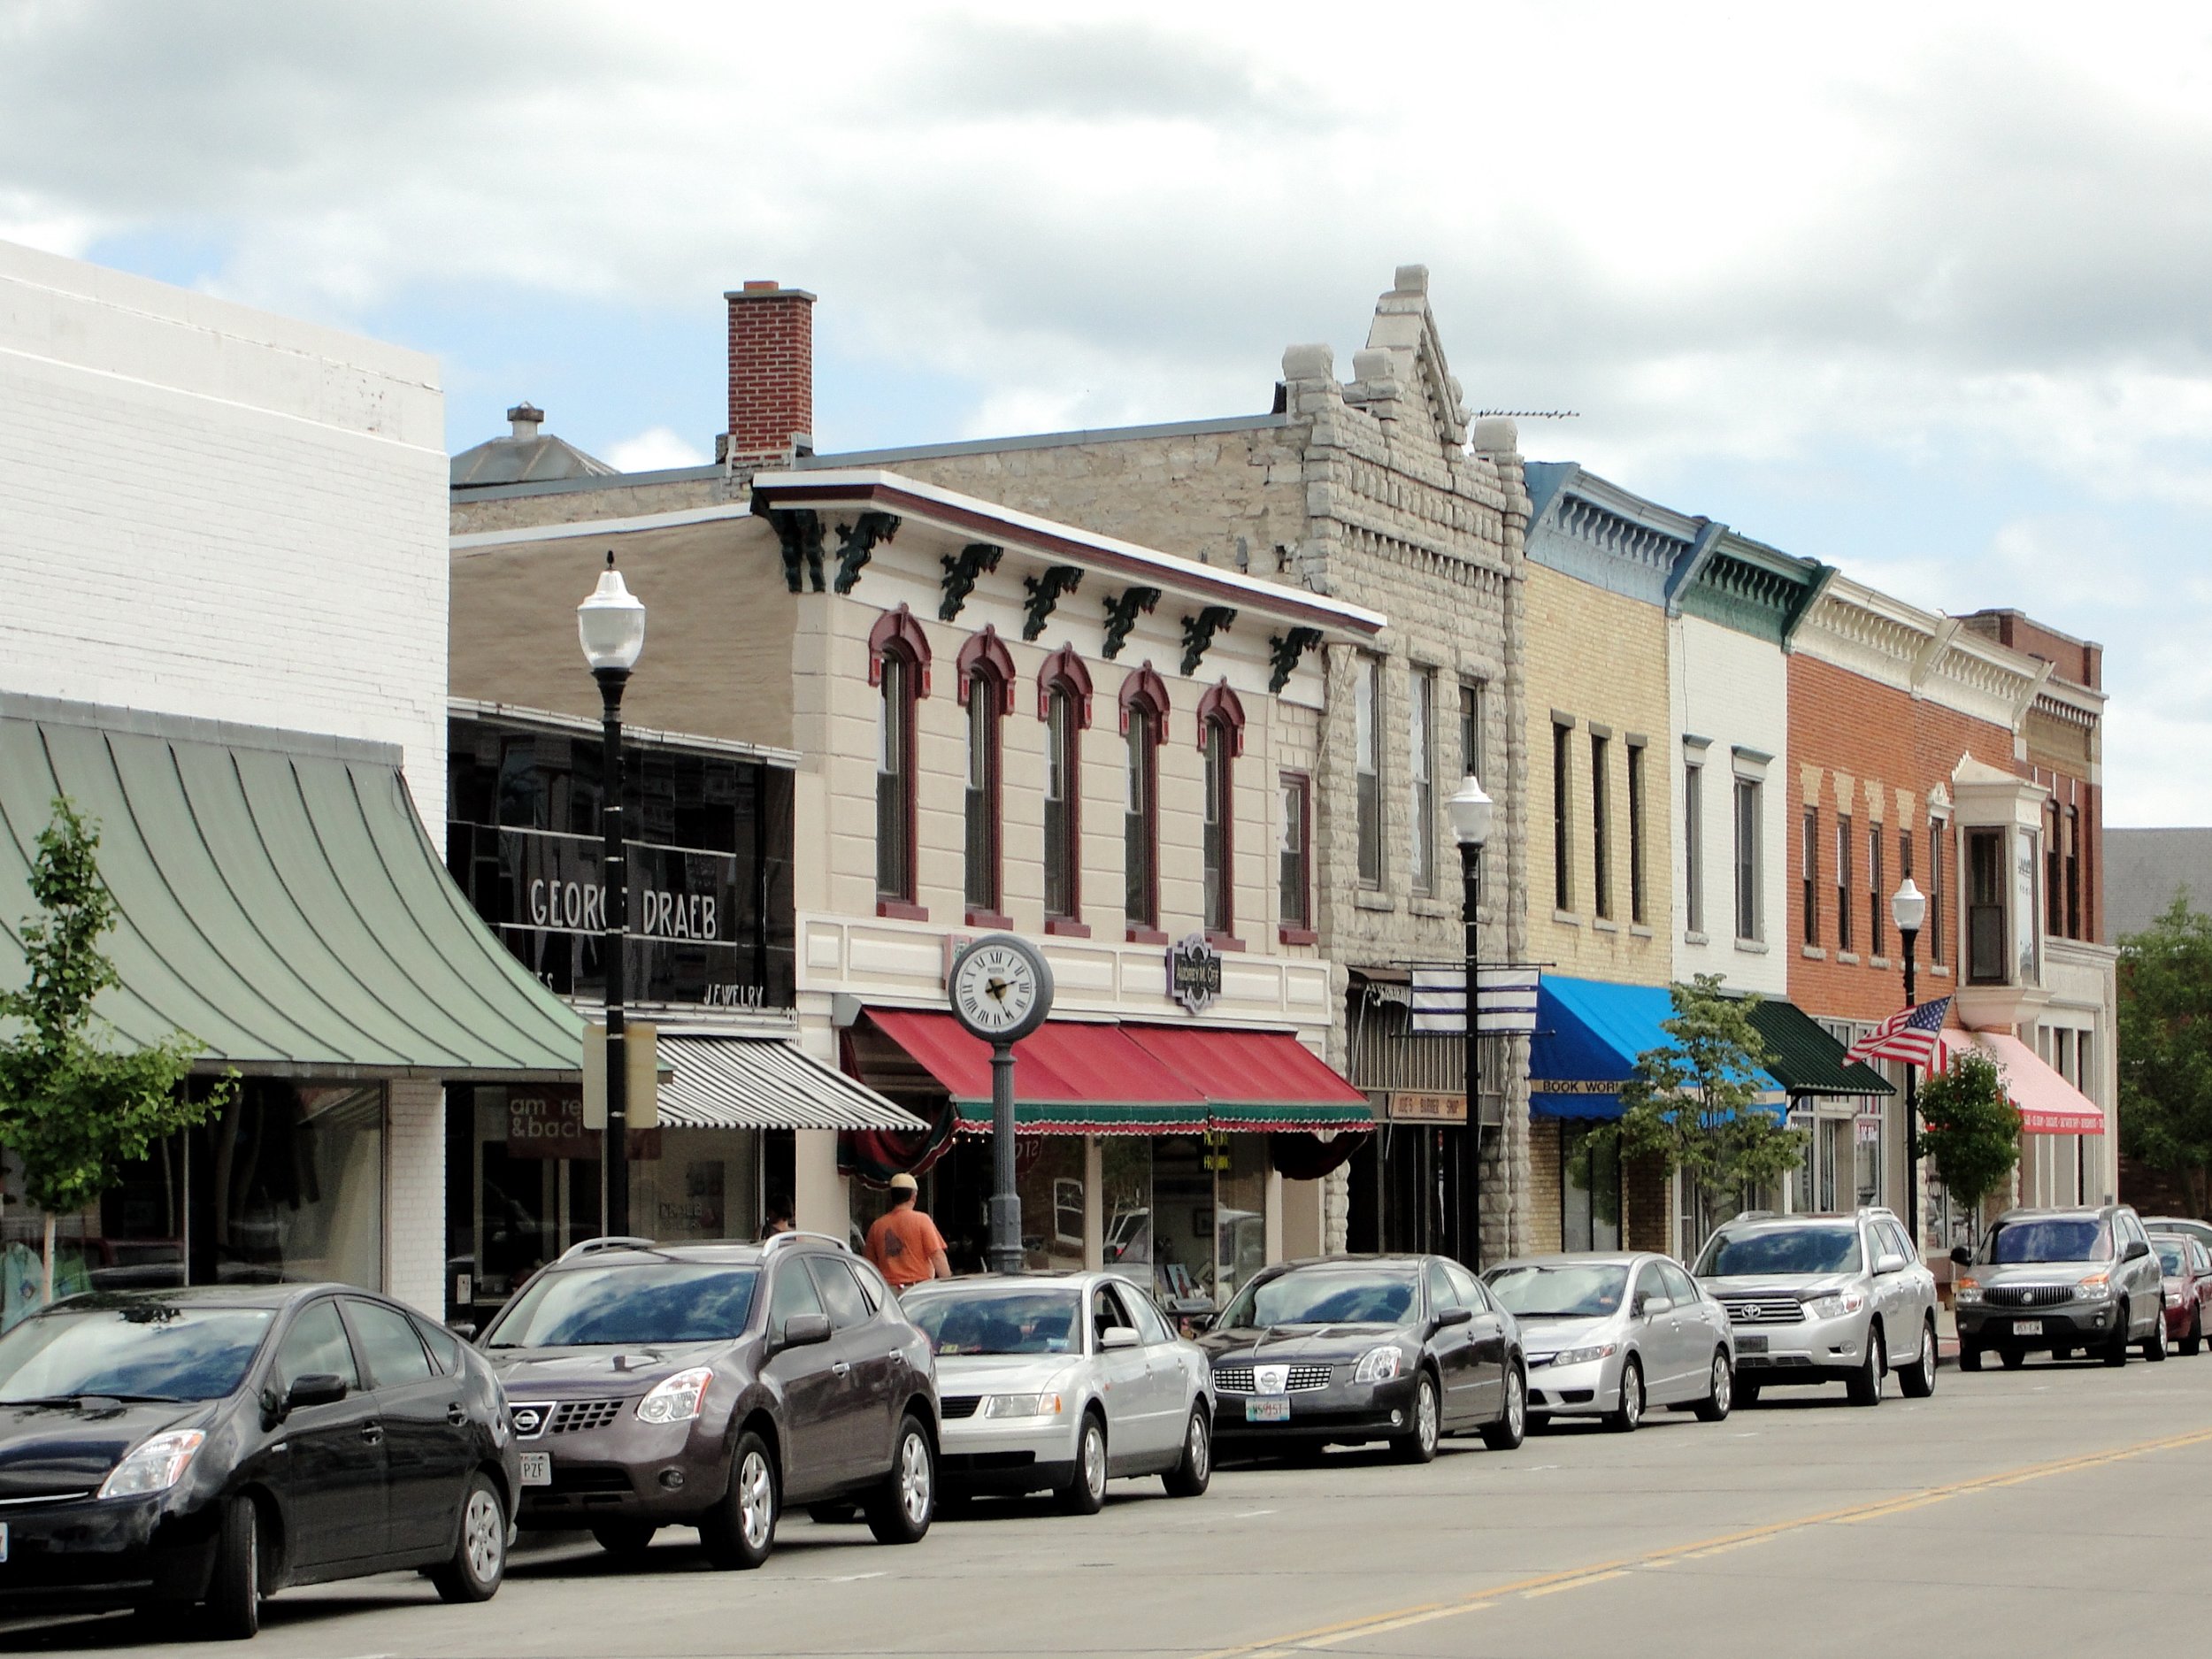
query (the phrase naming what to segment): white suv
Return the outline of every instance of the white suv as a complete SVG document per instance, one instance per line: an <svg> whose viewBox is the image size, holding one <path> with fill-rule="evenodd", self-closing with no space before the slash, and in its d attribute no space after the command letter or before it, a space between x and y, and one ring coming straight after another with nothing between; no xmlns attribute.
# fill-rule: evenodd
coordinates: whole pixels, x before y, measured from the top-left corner
<svg viewBox="0 0 2212 1659"><path fill-rule="evenodd" d="M1751 1210L1720 1226L1707 1242L1692 1271L1727 1312L1735 1333L1738 1403L1753 1404L1764 1386L1843 1382L1853 1405L1878 1405L1893 1356L1904 1394L1923 1398L1933 1392L1937 1365L1936 1285L1893 1211L1863 1207L1851 1214L1780 1216Z"/></svg>

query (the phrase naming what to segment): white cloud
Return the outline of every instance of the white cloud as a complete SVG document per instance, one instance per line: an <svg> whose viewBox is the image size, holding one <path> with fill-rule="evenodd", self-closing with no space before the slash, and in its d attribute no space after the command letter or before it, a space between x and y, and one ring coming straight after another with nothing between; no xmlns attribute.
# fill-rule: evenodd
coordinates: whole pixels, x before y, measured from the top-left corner
<svg viewBox="0 0 2212 1659"><path fill-rule="evenodd" d="M639 472L697 466L706 464L711 457L667 426L657 426L610 446L604 458L622 472Z"/></svg>

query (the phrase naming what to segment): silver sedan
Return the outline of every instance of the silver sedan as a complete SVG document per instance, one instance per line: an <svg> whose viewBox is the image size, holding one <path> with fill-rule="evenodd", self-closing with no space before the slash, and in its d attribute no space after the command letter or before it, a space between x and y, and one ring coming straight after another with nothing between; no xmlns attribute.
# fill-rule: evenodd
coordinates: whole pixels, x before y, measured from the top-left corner
<svg viewBox="0 0 2212 1659"><path fill-rule="evenodd" d="M1484 1276L1494 1295L1519 1319L1528 1370L1531 1418L1595 1416L1617 1431L1633 1432L1651 1405L1694 1409L1701 1421L1722 1421L1732 1408L1735 1362L1732 1329L1724 1310L1671 1259L1647 1252L1548 1256L1508 1261Z"/></svg>
<svg viewBox="0 0 2212 1659"><path fill-rule="evenodd" d="M941 1477L949 1494L1052 1492L1066 1511L1087 1515L1101 1509L1109 1479L1161 1476L1171 1496L1197 1496L1210 1483L1213 1404L1210 1367L1197 1346L1175 1335L1154 1305L1126 1278L1095 1272L1058 1276L981 1276L917 1284L902 1297L905 1313L932 1341L940 1405Z"/></svg>

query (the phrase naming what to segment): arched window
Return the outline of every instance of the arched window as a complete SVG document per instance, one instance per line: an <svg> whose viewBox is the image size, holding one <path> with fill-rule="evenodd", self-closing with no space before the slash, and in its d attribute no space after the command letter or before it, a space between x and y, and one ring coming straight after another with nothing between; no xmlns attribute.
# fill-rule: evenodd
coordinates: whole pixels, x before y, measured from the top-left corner
<svg viewBox="0 0 2212 1659"><path fill-rule="evenodd" d="M966 921L970 926L1007 927L1011 924L1002 913L1002 718L1012 704L1013 667L1010 653L991 627L969 639L959 655L959 700L967 710L964 820Z"/></svg>
<svg viewBox="0 0 2212 1659"><path fill-rule="evenodd" d="M915 704L929 692L930 652L925 634L907 607L902 605L880 617L869 635L869 679L879 690L876 833L878 914L926 921L926 913L916 902L915 826L916 823Z"/></svg>
<svg viewBox="0 0 2212 1659"><path fill-rule="evenodd" d="M1202 835L1204 930L1217 941L1233 936L1234 929L1234 809L1233 762L1241 750L1244 720L1240 703L1225 680L1204 694L1198 709L1198 742L1203 757L1204 772Z"/></svg>
<svg viewBox="0 0 2212 1659"><path fill-rule="evenodd" d="M1047 752L1044 807L1044 893L1048 932L1087 934L1080 921L1080 733L1089 726L1092 687L1087 669L1071 647L1064 646L1047 658L1039 673L1039 718L1046 724Z"/></svg>
<svg viewBox="0 0 2212 1659"><path fill-rule="evenodd" d="M1156 751L1167 733L1168 702L1164 685L1148 662L1126 677L1119 697L1120 722L1126 749L1126 794L1125 813L1125 910L1127 939L1132 942L1165 943L1158 925L1157 867L1158 825Z"/></svg>

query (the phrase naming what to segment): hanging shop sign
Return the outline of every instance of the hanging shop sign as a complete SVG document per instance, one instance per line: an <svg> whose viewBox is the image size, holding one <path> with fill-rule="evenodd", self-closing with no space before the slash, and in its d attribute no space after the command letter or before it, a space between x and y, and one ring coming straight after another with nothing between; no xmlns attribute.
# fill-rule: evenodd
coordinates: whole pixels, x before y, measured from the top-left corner
<svg viewBox="0 0 2212 1659"><path fill-rule="evenodd" d="M1194 933L1170 947L1167 952L1168 995L1192 1014L1201 1013L1222 994L1224 955L1201 934Z"/></svg>
<svg viewBox="0 0 2212 1659"><path fill-rule="evenodd" d="M1388 1122L1398 1123L1465 1124L1466 1105L1464 1094L1392 1091L1388 1096L1386 1109Z"/></svg>

